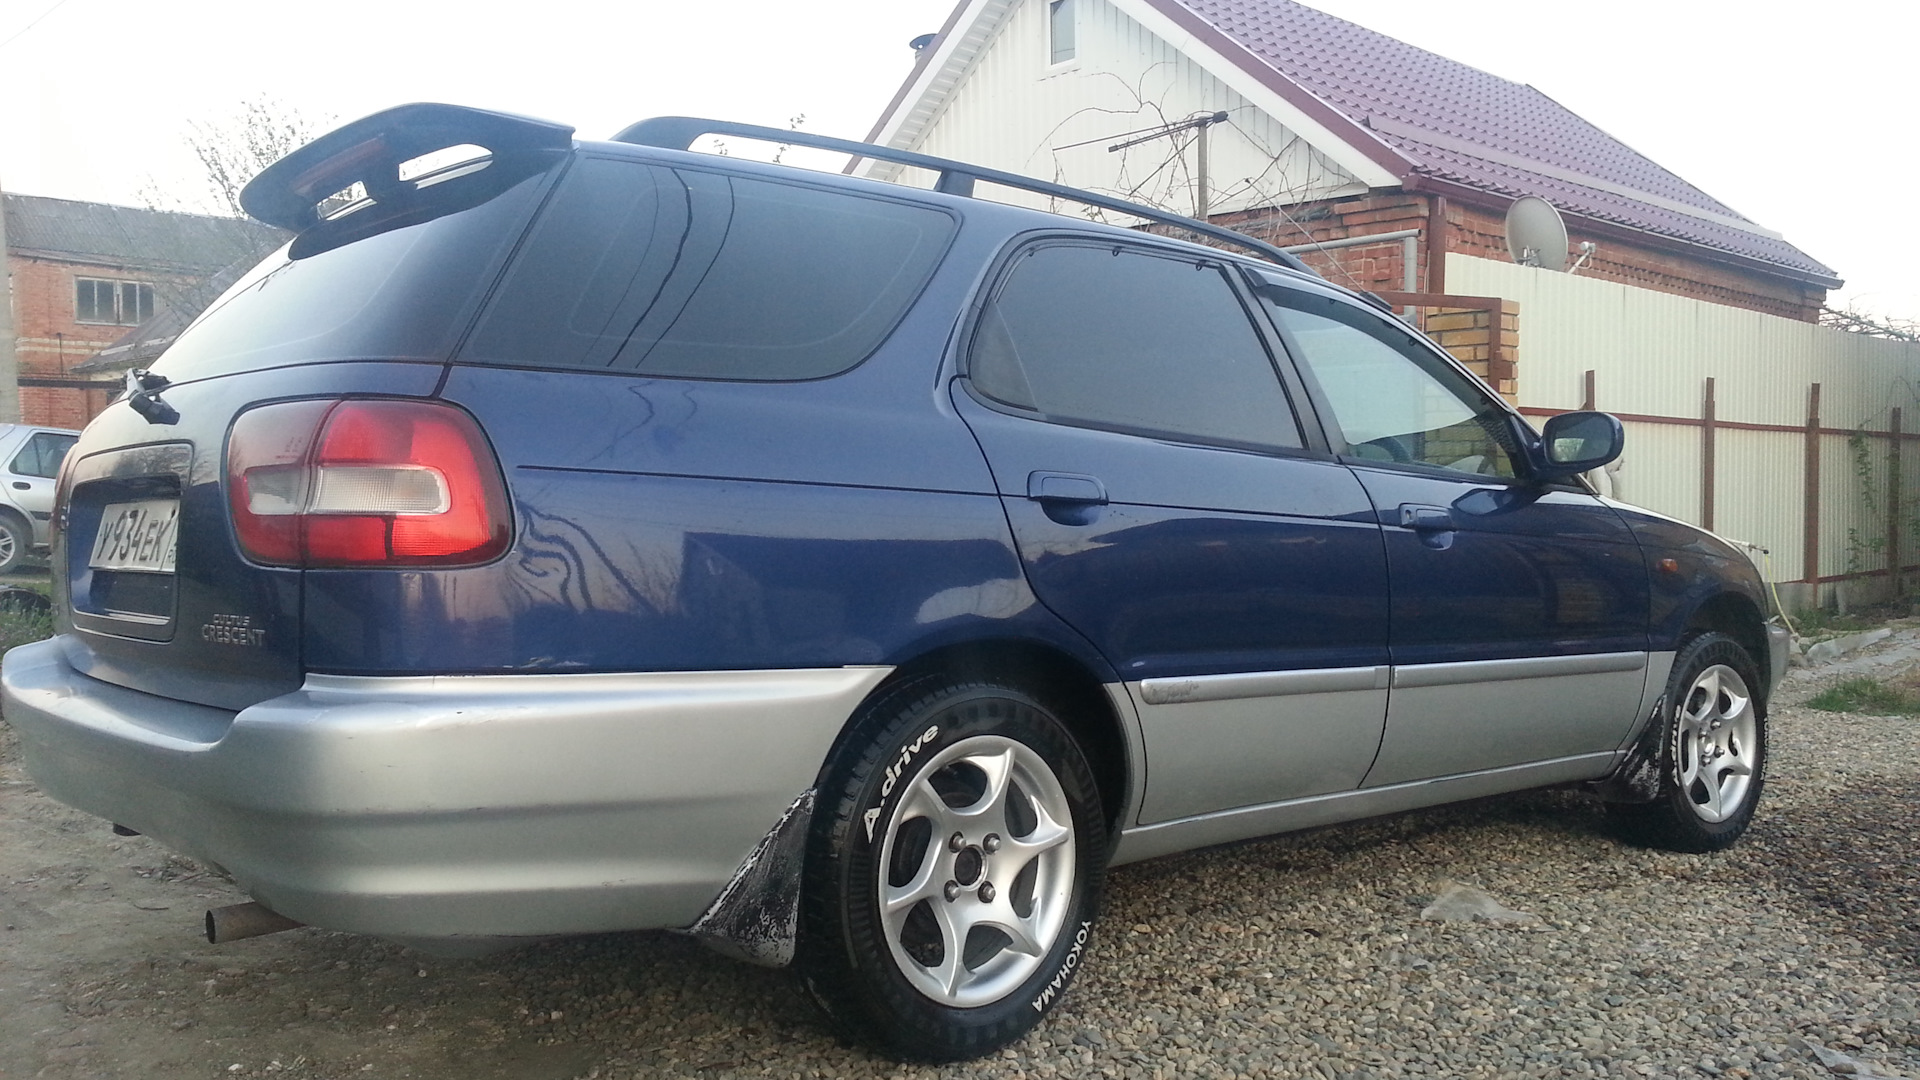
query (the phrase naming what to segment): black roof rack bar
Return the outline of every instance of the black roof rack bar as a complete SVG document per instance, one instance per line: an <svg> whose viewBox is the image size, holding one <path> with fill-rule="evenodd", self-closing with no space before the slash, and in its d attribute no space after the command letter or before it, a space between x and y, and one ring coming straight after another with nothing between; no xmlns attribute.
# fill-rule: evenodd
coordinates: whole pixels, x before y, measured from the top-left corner
<svg viewBox="0 0 1920 1080"><path fill-rule="evenodd" d="M668 116L641 120L616 134L612 141L686 151L702 135L725 135L773 143L796 145L923 168L937 173L936 191L963 197L973 196L974 181L979 180L1121 213L1180 228L1249 250L1277 264L1310 274L1315 273L1293 253L1234 230L1133 202L989 168L883 146L789 130L691 117Z"/></svg>

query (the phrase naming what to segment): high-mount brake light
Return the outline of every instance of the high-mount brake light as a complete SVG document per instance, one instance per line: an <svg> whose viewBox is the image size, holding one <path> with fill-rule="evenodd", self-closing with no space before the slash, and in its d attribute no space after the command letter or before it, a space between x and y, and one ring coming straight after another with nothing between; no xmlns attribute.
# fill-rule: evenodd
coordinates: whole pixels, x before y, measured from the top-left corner
<svg viewBox="0 0 1920 1080"><path fill-rule="evenodd" d="M227 442L228 503L242 551L253 561L269 565L312 568L476 565L505 552L510 538L508 502L500 470L475 420L455 407L425 400L347 400L286 401L253 408L237 418Z"/></svg>

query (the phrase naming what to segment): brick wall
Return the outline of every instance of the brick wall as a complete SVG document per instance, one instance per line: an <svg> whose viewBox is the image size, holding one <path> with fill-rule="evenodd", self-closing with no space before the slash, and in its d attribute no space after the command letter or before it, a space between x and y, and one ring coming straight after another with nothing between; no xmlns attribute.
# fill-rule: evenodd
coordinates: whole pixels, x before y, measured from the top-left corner
<svg viewBox="0 0 1920 1080"><path fill-rule="evenodd" d="M1569 221L1570 248L1576 255L1583 240L1596 243L1595 255L1579 270L1580 275L1814 323L1826 295L1823 289L1711 261L1607 237L1580 233L1575 222ZM1505 242L1504 213L1450 203L1447 214L1451 251L1506 262L1511 260Z"/></svg>
<svg viewBox="0 0 1920 1080"><path fill-rule="evenodd" d="M1424 230L1416 244L1415 289L1424 288L1427 254L1424 231L1428 212L1425 196L1391 193L1285 207L1285 214L1275 210L1256 210L1217 216L1213 220L1282 247L1418 228ZM1404 285L1402 241L1388 241L1375 244L1300 253L1301 260L1332 282L1364 291L1400 291Z"/></svg>
<svg viewBox="0 0 1920 1080"><path fill-rule="evenodd" d="M1498 356L1492 345L1493 312L1486 310L1443 308L1426 309L1420 322L1423 331L1471 370L1510 403L1517 406L1519 331L1519 304L1514 301L1502 301L1498 329Z"/></svg>
<svg viewBox="0 0 1920 1080"><path fill-rule="evenodd" d="M1575 252L1583 240L1596 243L1596 253L1580 271L1582 275L1804 321L1815 322L1826 292L1816 287L1650 246L1570 230L1570 246ZM1218 216L1214 220L1281 246L1421 228L1416 257L1415 291L1432 291L1428 270L1428 196L1416 194L1384 193L1287 207L1285 215L1275 210L1256 210ZM1330 280L1349 287L1373 291L1397 291L1403 288L1401 245L1396 241L1321 252L1300 253L1303 261ZM1449 201L1446 215L1449 251L1508 262L1503 213Z"/></svg>
<svg viewBox="0 0 1920 1080"><path fill-rule="evenodd" d="M128 326L80 323L76 316L76 278L146 282L155 285L156 305L163 305L168 294L177 294L188 282L181 277L128 271L118 267L78 264L12 254L8 259L19 375L24 379L71 377L71 368L126 334ZM107 405L111 391L62 387L22 386L21 391L22 420L27 423L78 429Z"/></svg>

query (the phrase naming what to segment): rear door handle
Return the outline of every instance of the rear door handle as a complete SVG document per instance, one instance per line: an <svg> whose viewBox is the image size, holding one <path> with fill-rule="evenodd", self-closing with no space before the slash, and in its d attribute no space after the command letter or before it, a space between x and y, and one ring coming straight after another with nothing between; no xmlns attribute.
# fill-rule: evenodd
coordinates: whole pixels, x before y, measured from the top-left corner
<svg viewBox="0 0 1920 1080"><path fill-rule="evenodd" d="M1029 474L1028 498L1039 503L1045 516L1056 524L1076 527L1092 525L1102 514L1108 498L1104 485L1095 477L1082 474L1036 471Z"/></svg>
<svg viewBox="0 0 1920 1080"><path fill-rule="evenodd" d="M31 483L20 481L15 481L11 483L13 488L19 490L31 490Z"/></svg>
<svg viewBox="0 0 1920 1080"><path fill-rule="evenodd" d="M1103 484L1095 477L1082 474L1037 471L1030 474L1028 485L1028 499L1044 502L1090 505L1105 505L1109 500Z"/></svg>

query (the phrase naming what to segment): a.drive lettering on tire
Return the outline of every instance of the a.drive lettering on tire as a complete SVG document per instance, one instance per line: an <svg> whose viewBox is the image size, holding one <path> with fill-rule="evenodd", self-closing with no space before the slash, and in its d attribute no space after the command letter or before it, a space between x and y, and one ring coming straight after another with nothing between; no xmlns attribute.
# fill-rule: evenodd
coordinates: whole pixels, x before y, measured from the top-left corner
<svg viewBox="0 0 1920 1080"><path fill-rule="evenodd" d="M1022 1036L1059 1003L1086 957L1099 896L1107 840L1097 788L1084 754L1064 725L1038 697L1012 686L922 678L883 694L868 707L825 772L809 849L799 958L803 978L822 1007L849 1033L906 1057L945 1062L986 1054Z"/></svg>
<svg viewBox="0 0 1920 1080"><path fill-rule="evenodd" d="M931 742L938 734L938 726L930 726L919 736L901 750L897 760L887 766L879 792L880 802L862 814L868 843L873 842L875 826L885 808L885 803L896 789L900 776L913 764L913 759L925 745Z"/></svg>

